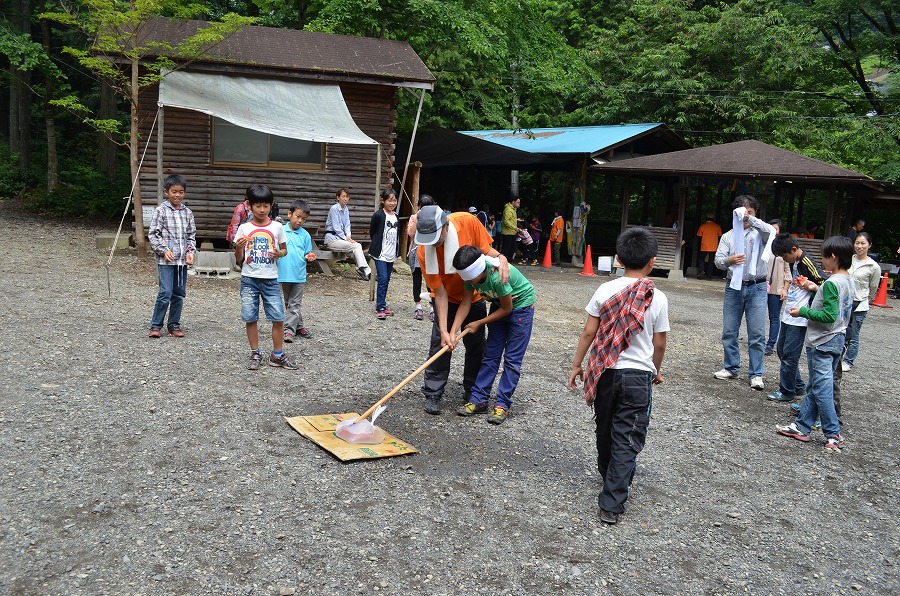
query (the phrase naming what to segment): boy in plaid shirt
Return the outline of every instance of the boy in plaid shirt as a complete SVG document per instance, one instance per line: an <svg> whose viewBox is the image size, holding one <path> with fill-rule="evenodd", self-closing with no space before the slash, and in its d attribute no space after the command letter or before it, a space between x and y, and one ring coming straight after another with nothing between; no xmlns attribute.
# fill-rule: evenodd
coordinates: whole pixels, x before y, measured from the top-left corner
<svg viewBox="0 0 900 596"><path fill-rule="evenodd" d="M650 417L652 398L652 385L664 382L661 370L669 327L667 298L647 276L655 266L658 244L655 235L643 228L630 228L620 234L616 243L617 258L626 267L624 276L602 284L595 293L586 308L589 315L578 343L568 385L577 390L576 379L583 378L586 402L595 412L598 467L604 486L598 498L601 522L615 524L624 507L636 467L636 458L643 448ZM586 374L582 368L582 363L590 347L590 353Z"/></svg>
<svg viewBox="0 0 900 596"><path fill-rule="evenodd" d="M196 250L196 226L192 211L182 204L186 189L186 181L181 175L168 175L164 181L164 193L167 200L155 208L151 218L148 235L151 247L157 258L159 285L159 291L151 321L149 338L159 338L168 310L168 319L167 332L174 337L185 337L180 325L183 302L186 294L187 267L193 264Z"/></svg>

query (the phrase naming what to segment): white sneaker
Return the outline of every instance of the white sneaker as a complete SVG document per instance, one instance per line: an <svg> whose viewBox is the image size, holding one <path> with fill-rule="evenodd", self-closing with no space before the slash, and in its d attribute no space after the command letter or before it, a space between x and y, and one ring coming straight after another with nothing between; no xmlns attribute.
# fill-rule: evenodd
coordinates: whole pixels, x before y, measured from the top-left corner
<svg viewBox="0 0 900 596"><path fill-rule="evenodd" d="M734 378L736 375L724 368L715 372L714 375L715 378L724 380Z"/></svg>
<svg viewBox="0 0 900 596"><path fill-rule="evenodd" d="M845 361L841 361L841 368L842 372L847 372L849 371L854 367Z"/></svg>
<svg viewBox="0 0 900 596"><path fill-rule="evenodd" d="M750 387L755 390L760 390L760 391L764 390L764 383L762 377L752 377L750 380Z"/></svg>

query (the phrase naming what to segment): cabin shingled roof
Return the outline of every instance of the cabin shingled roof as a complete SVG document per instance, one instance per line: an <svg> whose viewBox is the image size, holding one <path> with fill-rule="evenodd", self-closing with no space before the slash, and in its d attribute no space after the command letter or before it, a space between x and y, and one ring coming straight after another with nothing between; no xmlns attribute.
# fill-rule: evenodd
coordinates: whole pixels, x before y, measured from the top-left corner
<svg viewBox="0 0 900 596"><path fill-rule="evenodd" d="M203 62L264 67L297 71L338 75L371 77L393 83L412 82L433 85L436 79L408 42L401 41L255 26L246 26L204 51ZM142 27L137 43L143 45L151 40L168 42L173 47L205 25L204 21L157 18Z"/></svg>

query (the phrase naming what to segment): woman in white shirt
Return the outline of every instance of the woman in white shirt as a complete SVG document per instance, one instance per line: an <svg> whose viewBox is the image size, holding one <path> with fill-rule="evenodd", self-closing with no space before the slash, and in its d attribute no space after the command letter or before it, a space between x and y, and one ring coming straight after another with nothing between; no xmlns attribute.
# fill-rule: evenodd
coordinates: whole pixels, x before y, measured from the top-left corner
<svg viewBox="0 0 900 596"><path fill-rule="evenodd" d="M875 295L881 274L880 266L867 254L872 245L872 236L867 232L859 232L856 236L854 243L855 252L849 272L853 283L854 294L853 299L853 310L846 333L845 352L841 365L844 372L852 369L858 354L860 330L869 309L869 301L871 296Z"/></svg>

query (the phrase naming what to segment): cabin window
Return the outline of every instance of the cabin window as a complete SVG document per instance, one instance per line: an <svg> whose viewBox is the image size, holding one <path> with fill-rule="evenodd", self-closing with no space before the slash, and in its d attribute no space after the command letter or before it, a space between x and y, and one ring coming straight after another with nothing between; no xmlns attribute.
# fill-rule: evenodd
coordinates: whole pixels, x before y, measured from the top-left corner
<svg viewBox="0 0 900 596"><path fill-rule="evenodd" d="M217 117L213 118L213 162L217 164L238 164L262 167L308 169L322 169L324 149L323 143L295 139L277 136L237 126Z"/></svg>

